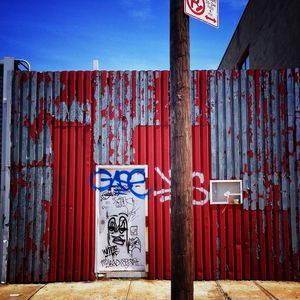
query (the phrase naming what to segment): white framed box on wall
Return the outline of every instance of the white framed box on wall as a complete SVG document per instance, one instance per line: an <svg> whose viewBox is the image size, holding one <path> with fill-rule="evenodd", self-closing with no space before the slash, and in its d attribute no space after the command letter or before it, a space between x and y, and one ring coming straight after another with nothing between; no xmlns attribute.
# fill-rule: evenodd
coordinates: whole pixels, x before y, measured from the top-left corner
<svg viewBox="0 0 300 300"><path fill-rule="evenodd" d="M210 204L242 204L243 202L243 197L242 180L210 180Z"/></svg>

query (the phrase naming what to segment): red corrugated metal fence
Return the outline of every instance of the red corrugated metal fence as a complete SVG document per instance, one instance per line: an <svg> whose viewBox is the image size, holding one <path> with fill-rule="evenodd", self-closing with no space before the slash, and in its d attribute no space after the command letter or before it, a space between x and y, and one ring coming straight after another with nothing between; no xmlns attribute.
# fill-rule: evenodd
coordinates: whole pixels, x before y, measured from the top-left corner
<svg viewBox="0 0 300 300"><path fill-rule="evenodd" d="M170 190L171 186L170 169L170 137L168 96L169 90L169 71L128 72L82 71L76 72L17 72L14 79L12 114L12 180L10 232L9 282L67 281L94 280L95 238L95 194L90 184L90 177L95 171L97 164L147 164L149 173L149 278L170 279ZM299 69L266 72L258 71L195 71L191 73L192 128L194 206L195 274L197 280L226 279L256 279L299 280L300 124ZM209 179L243 179L244 205L209 205Z"/></svg>

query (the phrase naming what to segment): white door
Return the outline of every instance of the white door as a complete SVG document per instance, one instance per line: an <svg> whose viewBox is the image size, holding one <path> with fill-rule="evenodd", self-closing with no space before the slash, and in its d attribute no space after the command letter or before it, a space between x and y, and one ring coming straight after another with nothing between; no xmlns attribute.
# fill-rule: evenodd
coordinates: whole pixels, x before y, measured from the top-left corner
<svg viewBox="0 0 300 300"><path fill-rule="evenodd" d="M128 165L128 166L107 165L97 166L95 174L96 182L93 187L96 191L96 240L95 273L102 273L118 271L132 272L131 271L145 272L146 260L146 236L145 217L147 213L147 207L148 193L146 184L147 172L147 166Z"/></svg>

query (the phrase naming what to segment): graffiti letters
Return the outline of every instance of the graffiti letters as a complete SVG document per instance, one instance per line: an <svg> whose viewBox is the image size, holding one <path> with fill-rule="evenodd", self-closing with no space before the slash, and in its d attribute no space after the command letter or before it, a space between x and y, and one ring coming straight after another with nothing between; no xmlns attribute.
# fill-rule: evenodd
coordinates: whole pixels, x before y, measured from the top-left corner
<svg viewBox="0 0 300 300"><path fill-rule="evenodd" d="M209 194L207 190L202 186L204 182L204 177L203 173L197 172L193 172L192 174L194 187L193 185L193 190L196 191L200 192L200 195L202 195L201 199L193 199L193 204L196 205L205 205L209 200ZM160 202L170 201L171 199L171 170L169 170L168 178L160 169L160 168L156 167L155 170L162 180L166 182L169 187L168 189L163 189L156 191L154 191L154 197L159 197Z"/></svg>
<svg viewBox="0 0 300 300"><path fill-rule="evenodd" d="M118 255L120 251L119 250L117 246L115 245L113 246L108 246L104 249L102 251L105 257L113 256L111 257L113 257Z"/></svg>
<svg viewBox="0 0 300 300"><path fill-rule="evenodd" d="M139 261L137 258L130 258L114 259L110 259L106 258L102 260L101 261L101 265L105 268L119 267L120 266L126 269L133 266L137 267L140 266Z"/></svg>
<svg viewBox="0 0 300 300"><path fill-rule="evenodd" d="M98 171L93 173L90 178L90 183L94 190L98 190L101 192L108 191L112 191L116 195L121 195L132 194L136 197L140 199L145 199L148 193L143 193L143 187L146 181L145 173L144 169L134 169L130 171L124 170L117 170L112 173L108 170L104 169L99 169ZM100 176L100 182L94 184L94 179L97 175Z"/></svg>
<svg viewBox="0 0 300 300"><path fill-rule="evenodd" d="M100 199L101 201L106 200L115 195L115 193L111 191L107 191L102 193L101 192L101 197Z"/></svg>

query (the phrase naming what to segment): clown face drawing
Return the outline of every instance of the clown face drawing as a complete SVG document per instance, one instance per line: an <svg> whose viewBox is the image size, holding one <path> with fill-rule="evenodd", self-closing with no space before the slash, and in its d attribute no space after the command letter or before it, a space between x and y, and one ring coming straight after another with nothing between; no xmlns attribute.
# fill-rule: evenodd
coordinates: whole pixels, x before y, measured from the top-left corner
<svg viewBox="0 0 300 300"><path fill-rule="evenodd" d="M127 247L128 237L128 227L127 214L123 213L119 213L118 215L111 215L109 220L108 223L108 232L107 239L108 243L111 247L113 245L117 245L121 246L126 245Z"/></svg>

